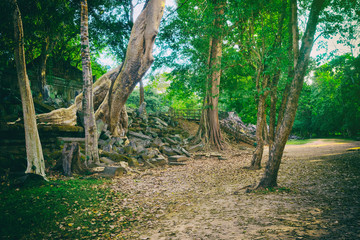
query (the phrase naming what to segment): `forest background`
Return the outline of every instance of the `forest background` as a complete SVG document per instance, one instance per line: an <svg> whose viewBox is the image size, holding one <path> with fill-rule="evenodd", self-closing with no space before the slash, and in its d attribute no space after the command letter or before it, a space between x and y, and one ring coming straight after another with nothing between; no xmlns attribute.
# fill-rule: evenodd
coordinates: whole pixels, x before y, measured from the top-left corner
<svg viewBox="0 0 360 240"><path fill-rule="evenodd" d="M354 137L360 131L359 35L359 11L355 1L338 1L329 3L321 15L315 38L316 42L299 102L299 106L292 132L302 137L329 136L339 135ZM206 67L208 47L206 43L208 37L214 29L210 27L213 20L210 7L204 3L188 0L168 3L156 42L155 55L156 60L144 80L148 112L167 111L169 107L176 108L201 108L205 91ZM281 47L274 51L275 38L284 1L258 1L257 4L244 1L231 1L226 6L222 56L219 101L219 111L236 111L245 123L256 124L258 98L261 94L256 87L256 76L259 63L276 59L281 56L280 62L281 74L277 91L281 93L285 87L288 79L285 73L291 60L287 55L288 43L283 42ZM48 59L57 59L81 69L79 24L80 16L80 3L76 1L34 1L30 3L21 0L17 2L22 12L24 25L26 61L28 65L37 62L39 70L34 78L41 79ZM89 4L89 16L90 40L93 74L99 77L109 70L109 65L115 66L103 60L110 57L116 65L124 60L127 43L134 20L144 4L140 1L103 1L91 0ZM14 70L11 14L6 10L8 2L1 2L0 76L3 80ZM311 1L298 1L300 35L304 32ZM138 106L140 92L137 87L128 100L127 106L132 107ZM270 98L266 98L266 118L269 123ZM42 90L33 83L32 89L35 96L39 96ZM2 107L2 117L11 115L6 108ZM2 80L1 89L10 87L6 81ZM290 34L284 24L283 35ZM270 67L266 71L270 72L275 70ZM278 101L277 109L282 101ZM337 42L336 47L330 46Z"/></svg>

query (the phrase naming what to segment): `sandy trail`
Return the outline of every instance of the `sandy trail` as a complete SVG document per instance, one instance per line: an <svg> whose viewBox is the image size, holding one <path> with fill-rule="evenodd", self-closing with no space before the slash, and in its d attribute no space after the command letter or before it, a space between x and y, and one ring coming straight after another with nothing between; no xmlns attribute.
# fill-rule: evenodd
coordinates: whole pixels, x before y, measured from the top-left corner
<svg viewBox="0 0 360 240"><path fill-rule="evenodd" d="M349 148L360 147L360 142L348 142L336 140L319 139L306 145L287 145L279 174L279 189L272 191L263 192L245 193L244 187L258 182L264 170L252 171L242 168L249 165L251 159L252 149L240 150L235 147L222 153L229 159L222 162L216 159L196 160L189 161L186 166L169 167L165 169L150 170L141 176L131 176L115 180L114 185L115 189L128 194L123 206L143 210L143 215L139 217L139 225L129 232L123 233L124 239L261 239L360 239L360 162L359 151L345 151Z"/></svg>

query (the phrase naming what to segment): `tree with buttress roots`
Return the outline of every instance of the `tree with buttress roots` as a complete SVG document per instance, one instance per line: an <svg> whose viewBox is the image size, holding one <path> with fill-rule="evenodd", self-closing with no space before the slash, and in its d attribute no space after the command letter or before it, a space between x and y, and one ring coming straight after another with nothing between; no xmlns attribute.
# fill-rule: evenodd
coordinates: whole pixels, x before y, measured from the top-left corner
<svg viewBox="0 0 360 240"><path fill-rule="evenodd" d="M126 57L121 65L107 73L97 80L93 85L93 100L96 121L100 119L108 125L112 135L119 137L125 136L128 118L126 113L125 104L130 94L152 64L154 60L152 52L155 40L163 13L165 5L165 0L148 0L133 26L130 37L126 53ZM83 93L75 98L74 104L68 108L58 109L46 114L41 114L37 116L39 122L62 125L76 125L77 119L77 113L82 107L82 103Z"/></svg>
<svg viewBox="0 0 360 240"><path fill-rule="evenodd" d="M222 138L219 121L218 112L219 91L221 74L222 45L223 37L224 15L224 10L227 2L223 0L212 0L211 3L214 9L214 13L213 30L209 39L208 73L205 89L206 93L203 102L203 108L198 133L198 137L204 140L205 144L209 144L219 149L223 148Z"/></svg>

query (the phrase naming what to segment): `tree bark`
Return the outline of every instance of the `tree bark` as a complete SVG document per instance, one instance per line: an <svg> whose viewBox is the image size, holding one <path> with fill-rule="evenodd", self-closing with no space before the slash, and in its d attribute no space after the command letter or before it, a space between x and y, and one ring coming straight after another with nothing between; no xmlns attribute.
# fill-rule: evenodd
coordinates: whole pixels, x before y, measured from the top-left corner
<svg viewBox="0 0 360 240"><path fill-rule="evenodd" d="M61 163L64 175L67 176L72 176L73 173L80 174L82 174L90 170L84 165L84 164L81 160L79 143L75 142L71 142L73 143L68 143L64 144L63 151L62 149Z"/></svg>
<svg viewBox="0 0 360 240"><path fill-rule="evenodd" d="M93 87L95 118L103 120L109 126L113 136L124 136L127 129L127 115L125 105L126 100L137 84L149 68L154 60L152 53L154 43L163 13L165 4L165 0L149 0L134 24L131 34L125 59L121 66L107 73L94 83ZM82 103L83 93L75 98L75 104L66 109L59 109L49 113L38 115L38 120L43 123L63 125L76 125L77 120L76 113L79 109L82 109Z"/></svg>
<svg viewBox="0 0 360 240"><path fill-rule="evenodd" d="M143 82L144 81L140 80L139 91L139 98L140 96L139 106L141 106L141 105L144 101L144 89Z"/></svg>
<svg viewBox="0 0 360 240"><path fill-rule="evenodd" d="M257 122L256 129L256 144L257 142L256 148L254 152L250 168L255 170L261 168L261 162L263 154L264 144L264 131L267 131L267 128L265 128L266 124L266 117L265 113L266 109L266 99L270 91L266 90L265 90L268 86L269 77L265 75L263 78L262 87L258 86L258 92L259 96L258 103ZM259 68L258 78L261 78L260 74L261 75L263 71L263 67Z"/></svg>
<svg viewBox="0 0 360 240"><path fill-rule="evenodd" d="M269 127L268 142L269 148L270 150L275 138L276 118L276 108L277 102L278 96L277 98L278 84L280 78L281 72L281 70L279 66L278 68L272 78L270 86L270 104L269 123ZM283 6L282 12L279 20L278 29L276 37L274 49L280 49L281 47L283 36L283 29L287 6L287 0L283 0L282 4ZM278 55L276 59L278 64L280 67L281 63L281 57Z"/></svg>
<svg viewBox="0 0 360 240"><path fill-rule="evenodd" d="M88 25L88 9L87 0L81 0L81 46L82 68L84 85L83 86L83 103L82 105L84 121L85 137L85 145L86 165L89 166L94 163L99 164L98 145L98 140L93 103L92 75L89 44Z"/></svg>
<svg viewBox="0 0 360 240"><path fill-rule="evenodd" d="M269 153L269 157L264 174L257 187L258 188L277 187L277 176L286 142L291 131L292 126L294 122L300 94L303 84L305 74L309 61L311 50L313 45L314 37L319 16L323 7L325 0L315 0L312 2L310 14L305 33L302 39L302 42L294 73L294 77L290 89L290 93L286 105L283 119L279 128L276 134L274 143Z"/></svg>
<svg viewBox="0 0 360 240"><path fill-rule="evenodd" d="M122 68L118 76L111 86L108 95L95 114L101 118L106 112L107 121L109 124L110 130L113 136L125 136L125 129L121 129L119 125L120 119L120 113L124 106L130 94L136 85L141 79L150 67L154 60L152 55L152 51L156 36L157 35L165 4L165 0L149 0L145 7L135 22L132 30L126 55Z"/></svg>
<svg viewBox="0 0 360 240"><path fill-rule="evenodd" d="M270 92L270 104L269 123L269 134L268 136L269 148L271 148L275 138L276 116L276 112L277 96L277 87L280 77L280 70L273 76Z"/></svg>
<svg viewBox="0 0 360 240"><path fill-rule="evenodd" d="M290 47L288 53L289 59L293 59L293 65L289 65L288 75L289 79L294 77L294 70L296 66L299 56L299 32L298 28L297 5L297 0L291 0L290 3L291 13L289 29L289 35L291 36L290 41L290 45L293 47ZM278 116L277 126L276 128L276 132L279 131L279 128L283 119L285 113L286 106L290 92L291 83L287 81L285 88L283 92L282 99Z"/></svg>
<svg viewBox="0 0 360 240"><path fill-rule="evenodd" d="M44 98L44 90L46 83L46 67L48 56L50 45L49 35L44 40L40 56L39 75L39 87L42 95Z"/></svg>
<svg viewBox="0 0 360 240"><path fill-rule="evenodd" d="M20 11L16 0L12 0L12 4L14 8L13 19L14 26L15 48L14 56L16 64L18 81L21 96L23 112L24 122L25 136L27 159L27 166L26 173L31 173L40 175L45 177L45 166L41 143L38 132L36 121L34 105L29 82L26 69L24 46L24 37L23 28Z"/></svg>
<svg viewBox="0 0 360 240"><path fill-rule="evenodd" d="M223 20L224 10L226 2L221 0L214 0L213 3L215 6L215 19L213 24L216 34L210 37L209 48L209 58L208 62L209 70L209 74L206 85L206 95L204 100L203 107L202 115L198 132L198 136L203 139L206 144L210 143L210 145L214 146L218 149L222 149L223 147L218 114L218 108L219 90L221 74L222 45L222 37Z"/></svg>

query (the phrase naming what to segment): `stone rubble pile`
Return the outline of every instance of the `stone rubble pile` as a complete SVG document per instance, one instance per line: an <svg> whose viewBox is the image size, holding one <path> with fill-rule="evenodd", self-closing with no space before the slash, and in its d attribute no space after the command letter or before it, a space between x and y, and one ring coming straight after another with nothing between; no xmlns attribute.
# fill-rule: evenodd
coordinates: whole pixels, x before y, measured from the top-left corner
<svg viewBox="0 0 360 240"><path fill-rule="evenodd" d="M187 132L177 126L177 122L168 115L164 113L156 115L140 113L137 111L128 111L129 120L129 124L127 136L122 138L118 137L112 137L106 125L100 120L97 121L99 137L99 148L100 162L104 165L104 169L100 168L99 173L106 175L113 175L118 176L130 171L129 167L136 167L151 168L166 165L185 165L187 160L192 156L191 152L195 152L200 150L204 147L201 143L193 146L189 144L191 138ZM122 170L117 170L119 167ZM115 166L117 169L113 169Z"/></svg>

